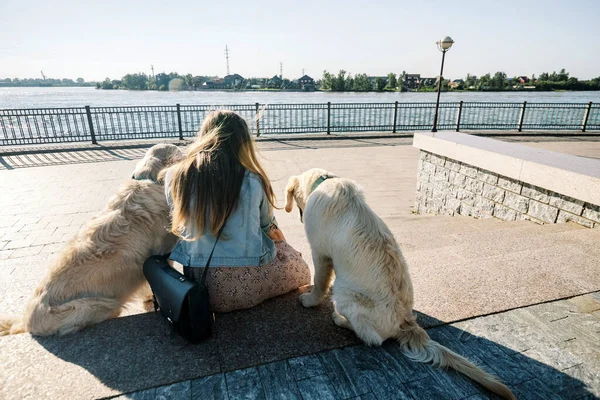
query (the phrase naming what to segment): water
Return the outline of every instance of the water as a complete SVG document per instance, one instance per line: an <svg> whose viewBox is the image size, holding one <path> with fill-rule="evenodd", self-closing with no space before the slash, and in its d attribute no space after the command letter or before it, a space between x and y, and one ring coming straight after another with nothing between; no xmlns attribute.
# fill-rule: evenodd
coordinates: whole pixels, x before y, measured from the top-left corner
<svg viewBox="0 0 600 400"><path fill-rule="evenodd" d="M155 105L214 105L253 104L257 102L262 104L333 103L391 103L395 101L404 102L435 102L437 94L432 92L424 93L365 93L287 92L200 92L168 92L146 91L100 90L89 87L57 88L0 88L0 109L39 108L80 107L87 105L94 106L132 106ZM477 102L534 102L575 103L600 102L600 91L582 91L580 92L460 92L442 93L441 101L446 102L470 101Z"/></svg>

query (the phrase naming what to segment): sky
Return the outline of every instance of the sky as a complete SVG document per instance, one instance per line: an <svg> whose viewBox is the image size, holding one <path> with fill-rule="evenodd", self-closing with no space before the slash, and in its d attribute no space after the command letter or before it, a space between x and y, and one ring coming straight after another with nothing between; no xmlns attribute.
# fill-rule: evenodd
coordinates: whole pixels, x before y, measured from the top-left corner
<svg viewBox="0 0 600 400"><path fill-rule="evenodd" d="M564 68L573 76L584 79L600 76L600 0L540 1L535 0L507 1L485 0L472 1L404 0L345 1L305 0L301 2L258 0L208 2L204 0L179 0L175 1L137 0L0 0L0 78L41 78L40 69L48 77L92 80L119 79L127 73L143 72L150 74L152 64L156 73L163 72L212 76L226 76L225 45L230 49L230 71L246 77L270 77L279 73L279 63L283 62L283 76L292 79L300 77L303 71L317 80L325 70L336 73L341 69L353 74L360 73L376 76L405 71L433 77L439 75L441 55L434 42L450 35L456 43L446 55L444 76L451 79L464 77L468 73L479 75L501 71L510 76L538 74Z"/></svg>

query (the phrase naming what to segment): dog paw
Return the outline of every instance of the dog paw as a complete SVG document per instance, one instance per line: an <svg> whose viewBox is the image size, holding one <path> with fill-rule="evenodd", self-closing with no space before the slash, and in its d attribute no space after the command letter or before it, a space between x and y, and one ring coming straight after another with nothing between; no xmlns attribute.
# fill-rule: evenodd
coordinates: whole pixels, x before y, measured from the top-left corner
<svg viewBox="0 0 600 400"><path fill-rule="evenodd" d="M349 322L347 318L335 311L332 313L332 317L333 321L337 326L348 329L352 329Z"/></svg>
<svg viewBox="0 0 600 400"><path fill-rule="evenodd" d="M305 293L300 295L299 300L302 305L307 308L312 307L313 307L319 304L319 300L315 299L311 292L307 293Z"/></svg>

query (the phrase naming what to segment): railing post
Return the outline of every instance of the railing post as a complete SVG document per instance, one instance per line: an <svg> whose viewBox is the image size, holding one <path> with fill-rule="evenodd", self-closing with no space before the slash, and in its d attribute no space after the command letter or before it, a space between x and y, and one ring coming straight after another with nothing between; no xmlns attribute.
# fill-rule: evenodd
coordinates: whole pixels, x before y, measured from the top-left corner
<svg viewBox="0 0 600 400"><path fill-rule="evenodd" d="M255 110L256 128L256 136L258 137L260 136L259 123L260 118L259 117L259 102L255 103Z"/></svg>
<svg viewBox="0 0 600 400"><path fill-rule="evenodd" d="M525 109L526 109L527 101L524 101L522 107L519 120L518 127L518 132L521 132L524 119Z"/></svg>
<svg viewBox="0 0 600 400"><path fill-rule="evenodd" d="M90 133L92 141L92 144L97 144L96 138L95 135L91 113L90 106L85 106Z"/></svg>
<svg viewBox="0 0 600 400"><path fill-rule="evenodd" d="M331 106L331 102L328 102L327 105L327 135L331 134L330 133L330 124Z"/></svg>
<svg viewBox="0 0 600 400"><path fill-rule="evenodd" d="M459 101L459 106L457 118L456 125L456 132L459 132L460 128L460 124L462 112L463 106L463 100Z"/></svg>
<svg viewBox="0 0 600 400"><path fill-rule="evenodd" d="M178 103L176 104L177 112L178 123L179 135L179 139L182 140L184 139L183 136L182 124L180 108L180 104Z"/></svg>
<svg viewBox="0 0 600 400"><path fill-rule="evenodd" d="M591 100L588 104L588 106L585 113L582 125L582 132L585 132L586 130L587 124L591 110L592 104Z"/></svg>
<svg viewBox="0 0 600 400"><path fill-rule="evenodd" d="M398 101L395 101L394 115L393 124L393 133L396 133L397 114L398 110Z"/></svg>

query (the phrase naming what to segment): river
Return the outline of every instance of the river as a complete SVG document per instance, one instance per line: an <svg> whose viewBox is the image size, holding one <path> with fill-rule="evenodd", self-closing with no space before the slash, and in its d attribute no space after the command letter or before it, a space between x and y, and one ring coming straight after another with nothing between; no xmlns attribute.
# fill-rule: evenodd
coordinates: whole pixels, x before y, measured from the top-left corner
<svg viewBox="0 0 600 400"><path fill-rule="evenodd" d="M388 93L374 93L280 92L260 91L252 92L196 91L170 92L111 90L99 90L89 87L56 88L20 87L18 88L0 88L0 109L39 108L81 107L86 105L93 106L133 106L156 105L215 105L252 104L257 102L263 104L326 103L391 103L395 101L404 102L435 102L437 94L432 92ZM581 103L600 102L600 91L578 91L576 92L454 92L442 93L441 102L469 101L474 102L524 102Z"/></svg>

